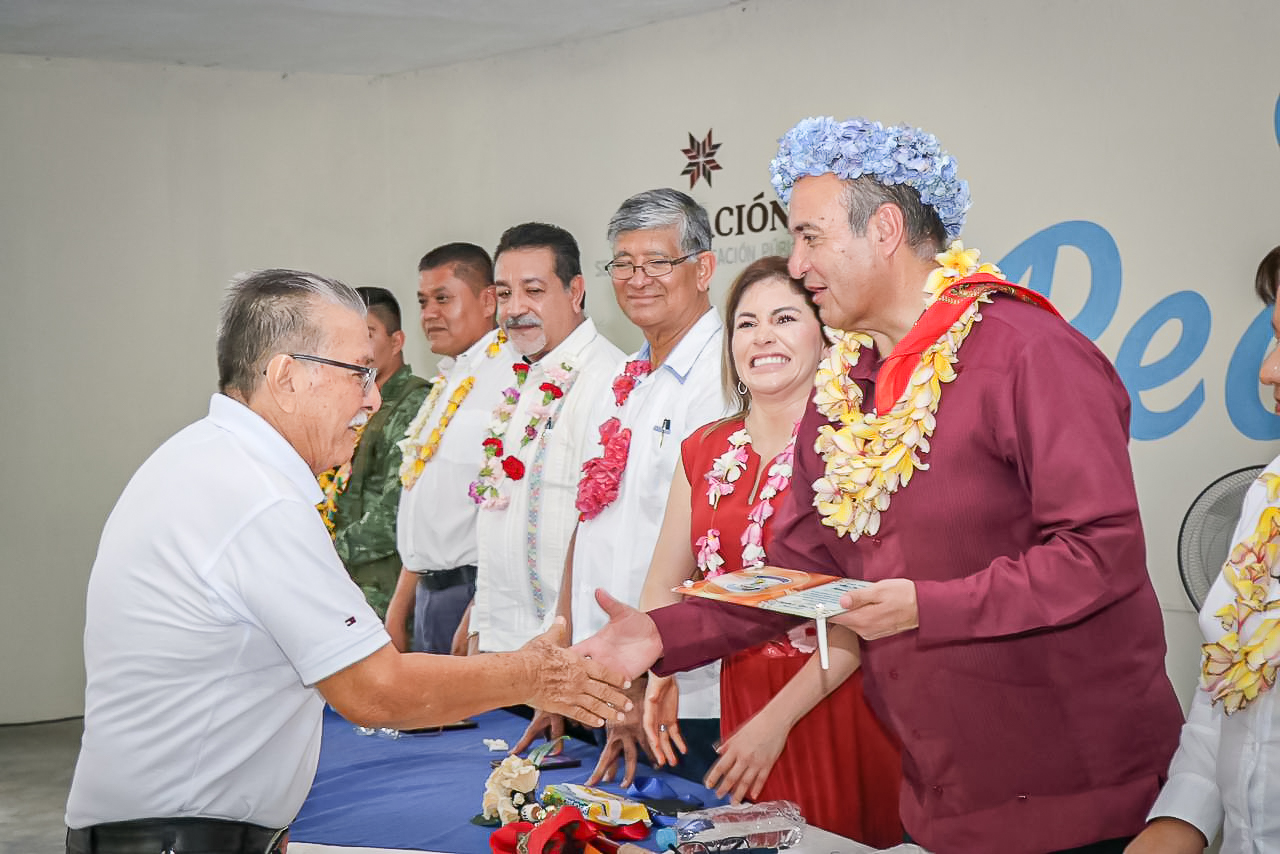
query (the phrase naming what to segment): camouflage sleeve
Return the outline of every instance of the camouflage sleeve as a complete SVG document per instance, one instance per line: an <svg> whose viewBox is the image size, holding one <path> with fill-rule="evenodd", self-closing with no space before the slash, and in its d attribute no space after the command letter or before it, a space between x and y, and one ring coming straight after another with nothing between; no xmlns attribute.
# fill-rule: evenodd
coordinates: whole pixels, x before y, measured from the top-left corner
<svg viewBox="0 0 1280 854"><path fill-rule="evenodd" d="M382 559L396 553L396 520L401 487L399 472L402 456L398 444L426 397L427 389L421 388L409 393L389 416L381 431L374 439L376 443L369 458L369 464L360 471L354 471L346 490L337 497L338 523L335 546L345 565L351 567ZM358 507L358 518L352 518Z"/></svg>

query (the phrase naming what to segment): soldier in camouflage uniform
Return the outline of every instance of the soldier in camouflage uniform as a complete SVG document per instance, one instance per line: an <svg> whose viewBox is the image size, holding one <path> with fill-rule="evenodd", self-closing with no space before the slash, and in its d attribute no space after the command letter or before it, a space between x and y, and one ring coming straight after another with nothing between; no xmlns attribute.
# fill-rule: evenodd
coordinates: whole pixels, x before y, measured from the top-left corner
<svg viewBox="0 0 1280 854"><path fill-rule="evenodd" d="M404 336L398 302L389 290L375 287L356 288L369 308L367 322L373 347L382 404L363 430L351 463L319 476L327 498L321 509L330 528L340 558L374 610L383 618L403 565L396 547L396 519L401 487L399 476L401 452L397 446L423 402L430 387L426 380L414 375L403 359Z"/></svg>

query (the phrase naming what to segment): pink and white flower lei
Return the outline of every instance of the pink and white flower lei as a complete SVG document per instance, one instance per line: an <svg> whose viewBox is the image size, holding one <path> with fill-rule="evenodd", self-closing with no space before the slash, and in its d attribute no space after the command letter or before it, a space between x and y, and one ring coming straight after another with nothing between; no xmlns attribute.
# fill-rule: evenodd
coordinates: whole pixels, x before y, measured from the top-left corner
<svg viewBox="0 0 1280 854"><path fill-rule="evenodd" d="M512 367L517 384L502 391L503 399L495 408L486 436L482 443L486 460L476 480L470 484L468 494L482 509L495 510L505 509L509 504L509 497L502 495L499 486L508 477L523 478L524 465L513 454L505 454L504 439L519 402L530 368L525 362L516 362ZM555 401L563 399L575 375L575 368L565 361L557 368L546 368L547 381L540 386L544 399L530 408L531 417L522 434L520 444L522 448L534 441L549 420Z"/></svg>
<svg viewBox="0 0 1280 854"><path fill-rule="evenodd" d="M789 442L774 459L758 494L757 501L748 512L748 524L741 537L743 569L754 569L764 565L763 529L766 522L774 514L773 499L788 488L792 477L796 434L794 430ZM745 428L729 436L730 450L716 460L705 477L709 481L708 500L712 507L716 507L720 496L732 492L733 486L714 475L723 470L722 461L739 450L742 455L742 465L745 470L746 454L745 447L751 440ZM724 560L720 553L720 531L713 527L695 542L698 550L697 564L704 577L713 577L723 573ZM736 471L731 480L736 480L742 471Z"/></svg>
<svg viewBox="0 0 1280 854"><path fill-rule="evenodd" d="M711 469L703 476L708 483L707 497L711 508L717 508L720 497L730 494L734 491L734 484L745 470L748 460L748 454L745 447L751 440L745 427L729 436L729 449L714 461Z"/></svg>
<svg viewBox="0 0 1280 854"><path fill-rule="evenodd" d="M521 396L521 389L528 375L529 365L518 361L511 366L517 380L516 384L501 391L503 399L495 408L482 445L485 455L485 462L476 480L471 483L468 492L473 501L486 509L503 509L508 505L508 499L500 495L497 485L504 478L500 459L504 454L504 438Z"/></svg>
<svg viewBox="0 0 1280 854"><path fill-rule="evenodd" d="M757 501L748 513L748 523L741 538L742 551L741 562L743 569L756 569L764 566L763 527L774 512L773 499L788 488L792 479L796 434L794 429L790 440L773 461L760 488ZM736 450L742 450L744 469L746 457L745 446L751 442L745 428L730 436L730 450L715 461L711 470L705 476L709 483L708 500L712 507L716 507L719 497L733 491L732 483L723 483L715 475L724 467L720 464ZM712 528L697 540L697 565L704 578L723 574L724 559L720 552L720 530ZM816 630L813 622L809 621L788 631L788 641L800 652L810 654L815 651ZM731 480L736 480L741 472L737 472Z"/></svg>
<svg viewBox="0 0 1280 854"><path fill-rule="evenodd" d="M526 425L521 440L521 447L525 447L535 441L546 426L552 413L556 407L556 401L564 399L576 378L576 366L568 362L561 362L559 366L547 367L544 372L546 379L539 387L543 394L542 402L530 407L530 420Z"/></svg>
<svg viewBox="0 0 1280 854"><path fill-rule="evenodd" d="M697 565L704 578L712 577L722 574L721 568L725 562L720 553L720 531L716 528L712 528L696 541L697 551Z"/></svg>
<svg viewBox="0 0 1280 854"><path fill-rule="evenodd" d="M742 536L743 551L742 556L743 568L757 568L764 565L763 530L764 525L774 512L772 499L788 488L792 477L796 436L794 431L790 440L774 460L767 473L765 481L758 494L758 501L748 514L749 523Z"/></svg>

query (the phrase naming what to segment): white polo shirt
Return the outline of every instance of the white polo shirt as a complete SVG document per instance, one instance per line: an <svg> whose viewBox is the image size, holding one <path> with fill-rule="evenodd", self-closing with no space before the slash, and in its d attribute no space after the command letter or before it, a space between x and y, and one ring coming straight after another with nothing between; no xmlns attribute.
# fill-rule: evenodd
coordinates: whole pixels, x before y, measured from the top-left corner
<svg viewBox="0 0 1280 854"><path fill-rule="evenodd" d="M721 387L722 324L715 308L710 308L684 336L659 368L638 381L622 407L617 407L611 389L599 397L589 435L597 443L588 449L587 458L600 454L598 426L615 415L632 433L627 463L616 500L594 518L579 524L573 560L572 609L574 641L579 642L602 628L608 619L594 600L594 588L601 587L626 604L637 606L659 533L682 441L700 426L724 417L730 411ZM719 717L719 663L678 675L681 718L710 718ZM649 351L647 344L632 359L648 359Z"/></svg>
<svg viewBox="0 0 1280 854"><path fill-rule="evenodd" d="M445 389L435 400L424 432L428 433L437 426L451 396L468 377L475 376L475 382L444 431L440 445L413 486L402 490L397 517L397 545L406 570L421 573L477 564L476 522L477 506L467 493L484 461L483 441L493 408L502 400L502 391L516 383L512 366L521 356L508 344L499 347L492 357L487 351L498 338L496 329L487 334L450 363L442 359Z"/></svg>
<svg viewBox="0 0 1280 854"><path fill-rule="evenodd" d="M532 365L504 437L504 455L515 455L525 466L525 476L517 482L506 478L499 485L500 494L510 502L505 508L480 508L478 522L479 567L475 602L470 619L470 629L479 633L479 649L496 652L515 650L541 632L548 615L554 615L569 541L577 523L576 496L583 461L598 452L596 424L592 423L595 403L608 391L625 355L599 332L588 318L554 349ZM546 367L558 368L564 363L574 368L567 394L552 406L547 426L527 445L520 444L534 407L544 401L539 386L546 381Z"/></svg>
<svg viewBox="0 0 1280 854"><path fill-rule="evenodd" d="M136 471L106 523L88 586L85 639L86 687L85 729L65 819L69 827L148 817L204 817L234 819L276 828L293 821L311 786L319 753L323 700L312 685L388 645L390 639L341 564L315 506L323 497L307 464L276 430L244 405L216 393L207 416L169 439Z"/></svg>

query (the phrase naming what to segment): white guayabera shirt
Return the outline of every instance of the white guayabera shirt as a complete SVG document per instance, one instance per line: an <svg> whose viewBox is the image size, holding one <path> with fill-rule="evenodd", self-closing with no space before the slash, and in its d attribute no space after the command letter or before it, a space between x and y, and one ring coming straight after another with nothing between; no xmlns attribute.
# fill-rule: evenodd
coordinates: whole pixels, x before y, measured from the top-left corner
<svg viewBox="0 0 1280 854"><path fill-rule="evenodd" d="M628 458L617 499L594 518L579 525L573 559L572 610L575 643L603 628L608 619L594 600L594 589L600 586L625 603L637 607L662 522L671 482L679 461L681 442L699 427L728 415L729 410L722 390L720 372L724 327L713 307L687 332L660 367L638 380L622 408L617 406L611 389L597 401L591 435L598 442L598 426L611 417L619 417L622 427L632 431ZM680 718L719 718L719 663L677 675L680 692ZM648 346L630 358L648 359ZM598 444L588 456L600 453Z"/></svg>
<svg viewBox="0 0 1280 854"><path fill-rule="evenodd" d="M569 541L577 523L576 494L583 461L598 452L594 404L609 391L613 378L621 368L624 354L599 332L588 318L553 350L531 366L503 440L503 456L515 455L526 467L521 480L503 479L498 488L507 506L480 509L477 528L479 556L476 598L469 623L482 651L507 651L516 649L541 632L554 616ZM557 369L564 363L574 368L564 398L552 404L550 417L528 445L521 442L534 410L545 398L539 388L547 379L547 368ZM473 438L478 446L483 436Z"/></svg>
<svg viewBox="0 0 1280 854"><path fill-rule="evenodd" d="M445 430L438 448L413 486L402 491L397 517L397 549L407 569L414 572L440 571L477 563L476 523L477 505L468 497L468 487L485 461L481 445L493 408L501 399L501 391L514 383L511 366L520 356L509 344L503 345L495 356L489 357L486 350L498 338L496 329L480 339L448 366L443 363L446 387L438 397L423 433L433 430L456 388L471 375L476 381Z"/></svg>

